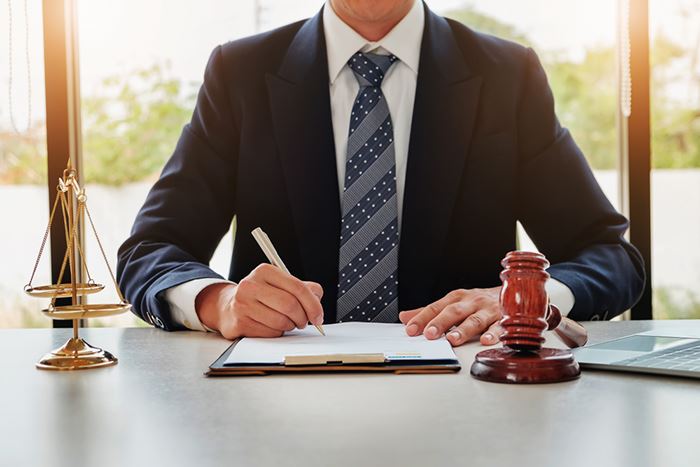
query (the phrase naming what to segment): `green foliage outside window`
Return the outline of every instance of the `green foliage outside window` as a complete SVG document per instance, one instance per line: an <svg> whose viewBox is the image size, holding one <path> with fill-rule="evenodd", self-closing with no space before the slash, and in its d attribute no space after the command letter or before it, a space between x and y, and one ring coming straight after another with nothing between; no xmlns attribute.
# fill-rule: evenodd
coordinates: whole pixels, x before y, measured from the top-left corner
<svg viewBox="0 0 700 467"><path fill-rule="evenodd" d="M0 131L0 184L32 184L37 185L44 184L47 176L45 127L42 121L40 124L36 124L21 134L17 134L11 131Z"/></svg>
<svg viewBox="0 0 700 467"><path fill-rule="evenodd" d="M158 173L173 150L183 126L191 116L194 99L192 95L185 95L184 85L178 80L169 76L167 67L155 65L150 68L138 71L128 76L114 76L104 80L100 95L83 97L82 102L83 124L83 156L85 171L85 180L95 184L118 185L143 179Z"/></svg>
<svg viewBox="0 0 700 467"><path fill-rule="evenodd" d="M538 50L555 96L557 113L562 124L570 129L574 137L594 169L613 169L617 167L618 142L616 121L617 99L616 50L611 47L601 47L588 50L580 63L553 54ZM700 168L700 102L669 97L670 89L680 77L688 77L689 71L700 59L700 44L683 45L674 43L662 34L657 34L651 48L650 62L652 69L652 143L653 167L659 169ZM456 19L476 30L514 41L527 46L534 46L528 38L514 27L484 15L470 8L448 12L446 16ZM694 76L692 86L696 91L700 91L700 76Z"/></svg>

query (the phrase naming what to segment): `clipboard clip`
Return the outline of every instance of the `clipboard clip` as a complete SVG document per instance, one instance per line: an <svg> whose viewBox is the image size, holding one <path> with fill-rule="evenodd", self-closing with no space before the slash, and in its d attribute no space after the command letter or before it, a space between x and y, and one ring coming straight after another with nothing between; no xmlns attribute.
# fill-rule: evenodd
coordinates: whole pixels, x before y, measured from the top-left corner
<svg viewBox="0 0 700 467"><path fill-rule="evenodd" d="M366 354L340 354L318 355L295 355L285 356L284 366L324 365L366 364L370 363L381 364L386 362L385 354L381 353L368 353Z"/></svg>

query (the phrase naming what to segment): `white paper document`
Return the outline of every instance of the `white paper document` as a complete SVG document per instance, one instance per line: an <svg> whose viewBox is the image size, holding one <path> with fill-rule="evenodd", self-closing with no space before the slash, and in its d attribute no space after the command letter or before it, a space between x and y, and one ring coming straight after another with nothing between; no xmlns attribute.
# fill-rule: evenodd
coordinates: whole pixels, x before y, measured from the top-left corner
<svg viewBox="0 0 700 467"><path fill-rule="evenodd" d="M411 360L457 360L450 344L444 337L436 340L428 340L423 336L412 337L407 335L403 324L349 322L345 323L323 325L327 336L323 336L311 324L304 329L291 331L279 338L243 338L232 350L225 363L229 365L242 364L283 364L286 356L304 356L360 354L383 354L388 361Z"/></svg>

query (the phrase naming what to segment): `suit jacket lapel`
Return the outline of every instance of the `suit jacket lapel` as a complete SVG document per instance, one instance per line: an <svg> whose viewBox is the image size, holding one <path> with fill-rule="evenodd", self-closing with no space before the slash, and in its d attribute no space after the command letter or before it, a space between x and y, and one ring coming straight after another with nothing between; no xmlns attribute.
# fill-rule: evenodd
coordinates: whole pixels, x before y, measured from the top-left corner
<svg viewBox="0 0 700 467"><path fill-rule="evenodd" d="M279 72L275 75L269 74L267 80L273 126L283 169L301 256L303 271L292 271L305 279L320 282L324 288L323 304L327 320L333 320L335 315L340 221L340 207L330 106L327 59L321 16L320 12L304 24L297 33L288 50Z"/></svg>
<svg viewBox="0 0 700 467"><path fill-rule="evenodd" d="M481 82L481 78L470 73L447 21L431 12L426 6L426 20L419 69L410 140L403 210L399 259L399 304L401 311L426 305L429 297L433 297L433 288L440 269L440 260L446 253L445 242L460 184L476 115Z"/></svg>

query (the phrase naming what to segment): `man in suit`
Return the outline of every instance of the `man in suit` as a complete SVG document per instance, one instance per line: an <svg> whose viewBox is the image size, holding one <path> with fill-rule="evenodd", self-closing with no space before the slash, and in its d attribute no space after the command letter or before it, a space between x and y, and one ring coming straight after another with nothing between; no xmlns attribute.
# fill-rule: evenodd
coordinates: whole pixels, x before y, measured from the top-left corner
<svg viewBox="0 0 700 467"><path fill-rule="evenodd" d="M314 18L217 47L211 55L192 118L136 219L131 236L119 250L118 274L121 287L141 318L165 330L194 329L219 331L224 337L275 336L310 323L353 321L404 322L408 335L444 336L455 346L479 335L485 345L498 341L500 259L516 246L516 220L520 222L552 264L546 286L553 303L575 320L607 319L634 305L644 287L643 262L637 250L622 238L629 224L607 201L570 134L558 122L545 74L533 50L478 32L434 14L419 0L329 0ZM211 256L235 215L237 227L229 277L227 281L207 267ZM258 225L269 234L292 275L268 265L250 233Z"/></svg>

